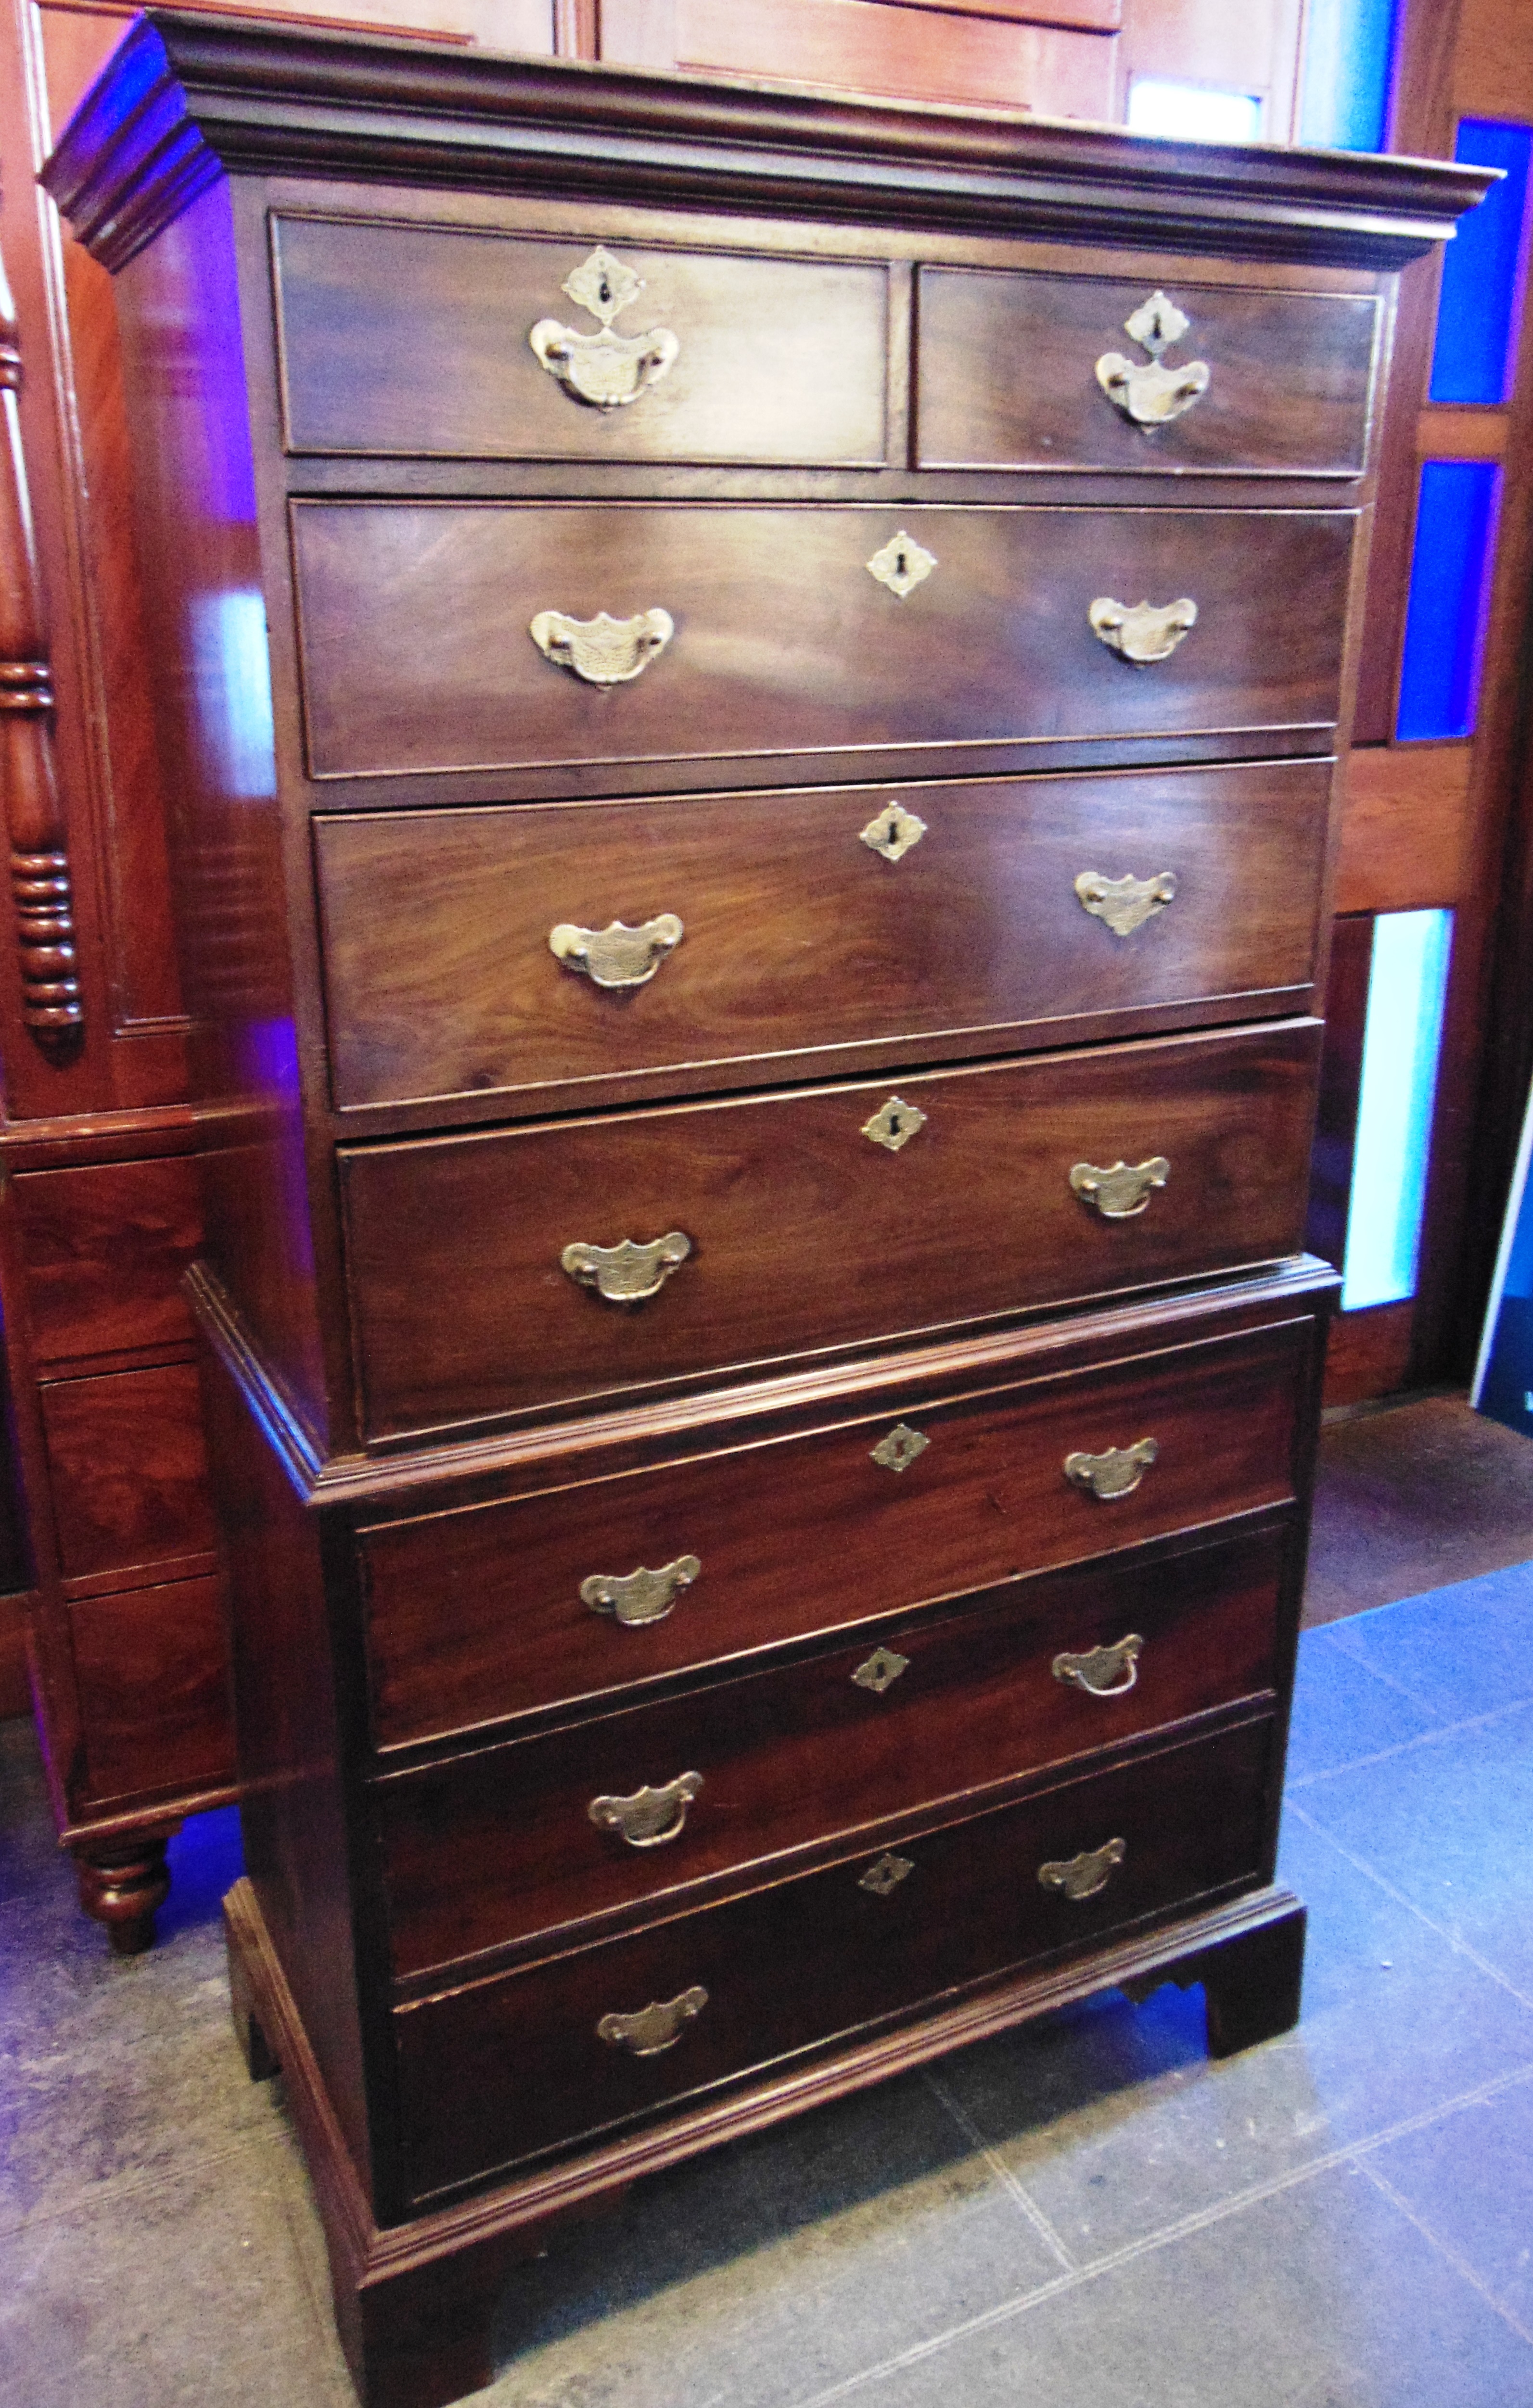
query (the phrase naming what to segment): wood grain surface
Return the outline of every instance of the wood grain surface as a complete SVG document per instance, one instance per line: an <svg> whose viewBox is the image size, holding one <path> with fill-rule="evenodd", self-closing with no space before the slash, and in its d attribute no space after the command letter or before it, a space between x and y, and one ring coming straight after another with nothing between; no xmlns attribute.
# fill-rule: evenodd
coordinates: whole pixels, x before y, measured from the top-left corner
<svg viewBox="0 0 1533 2408"><path fill-rule="evenodd" d="M1285 762L1211 771L847 788L640 803L323 818L315 827L334 1096L340 1108L457 1096L503 1111L507 1095L532 1109L635 1076L698 1092L835 1068L858 1045L915 1060L934 1041L970 1054L1157 1025L1307 1010L1312 1001L1330 774L1325 763ZM684 939L643 988L606 992L554 958L548 939L556 924L638 926L666 912L680 917ZM1075 888L1078 875L1174 877L1175 900L1124 938L1088 912ZM915 815L927 831L894 863L861 840L897 811Z"/></svg>
<svg viewBox="0 0 1533 2408"><path fill-rule="evenodd" d="M1296 1251L1302 1227L1319 1024L1302 1022L903 1078L897 1091L927 1122L895 1154L862 1133L895 1087L864 1083L444 1140L340 1149L350 1292L366 1430L374 1438L638 1387L1266 1260ZM647 1304L611 1304L559 1268L568 1244L648 1242L678 1230L692 1251ZM1106 1220L1070 1187L1072 1166L1143 1162L1167 1158L1170 1179L1135 1218Z"/></svg>

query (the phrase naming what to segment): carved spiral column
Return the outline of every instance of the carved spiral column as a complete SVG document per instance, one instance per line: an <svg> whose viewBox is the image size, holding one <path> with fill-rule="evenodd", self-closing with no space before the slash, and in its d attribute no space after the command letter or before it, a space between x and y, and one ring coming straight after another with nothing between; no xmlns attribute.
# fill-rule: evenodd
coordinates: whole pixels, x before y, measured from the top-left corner
<svg viewBox="0 0 1533 2408"><path fill-rule="evenodd" d="M70 869L56 783L52 742L53 695L44 640L41 601L16 401L22 372L15 308L0 261L0 801L8 840L24 1025L45 1052L66 1046L84 1021L78 969Z"/></svg>

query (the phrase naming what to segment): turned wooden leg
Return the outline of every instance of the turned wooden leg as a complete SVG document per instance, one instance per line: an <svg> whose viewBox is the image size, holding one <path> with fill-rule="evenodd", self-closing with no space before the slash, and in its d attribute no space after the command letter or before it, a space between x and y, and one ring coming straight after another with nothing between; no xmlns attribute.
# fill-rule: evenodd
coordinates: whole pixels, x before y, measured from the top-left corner
<svg viewBox="0 0 1533 2408"><path fill-rule="evenodd" d="M1257 1930L1222 1943L1196 1959L1191 1976L1204 1985L1209 2054L1222 2058L1294 2028L1299 2018L1306 1924L1305 1909L1296 1905L1289 1914Z"/></svg>
<svg viewBox="0 0 1533 2408"><path fill-rule="evenodd" d="M154 1943L154 1914L169 1894L170 1881L166 1859L170 1831L161 1831L124 1842L75 1843L72 1848L80 1904L87 1914L105 1925L112 1953L125 1957L144 1952Z"/></svg>

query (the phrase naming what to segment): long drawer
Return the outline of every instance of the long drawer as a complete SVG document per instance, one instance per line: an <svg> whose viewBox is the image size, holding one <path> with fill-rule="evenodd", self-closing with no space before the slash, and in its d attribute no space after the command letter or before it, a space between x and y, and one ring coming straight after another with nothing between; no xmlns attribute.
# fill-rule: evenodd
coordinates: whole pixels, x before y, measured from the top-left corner
<svg viewBox="0 0 1533 2408"><path fill-rule="evenodd" d="M531 1970L465 1986L395 2011L406 2187L416 2200L625 2123L756 2069L855 2035L935 1998L1048 1955L1092 1945L1117 1928L1263 1878L1274 1727L1264 1719L1070 1784L1019 1806L957 1823L900 1845ZM1063 1869L1099 1850L1100 1888L1091 1866L1072 1876Z"/></svg>
<svg viewBox="0 0 1533 2408"><path fill-rule="evenodd" d="M446 1426L1095 1295L1274 1260L1297 1251L1302 1234L1319 1024L1284 1022L1251 1030L1161 1040L866 1083L459 1137L339 1149L350 1290L363 1427L373 1438Z"/></svg>
<svg viewBox="0 0 1533 2408"><path fill-rule="evenodd" d="M1072 1570L947 1613L928 1612L800 1662L379 1782L372 1792L397 1972L412 1973L678 1892L714 1875L757 1870L821 1845L1272 1689L1278 1602L1289 1529L1273 1527L1154 1564Z"/></svg>
<svg viewBox="0 0 1533 2408"><path fill-rule="evenodd" d="M1309 1319L925 1406L659 1467L637 1475L580 1480L531 1498L403 1521L361 1534L373 1731L382 1749L429 1740L552 1706L631 1691L681 1672L1143 1542L1293 1498L1294 1434L1310 1371L1313 1324Z"/></svg>
<svg viewBox="0 0 1533 2408"><path fill-rule="evenodd" d="M314 777L587 767L621 788L635 763L829 753L828 773L856 773L845 753L865 748L976 749L1262 732L1273 752L1327 750L1338 711L1339 653L1354 517L1348 511L610 504L314 502L293 506L309 758ZM1123 638L1166 655L1136 664L1092 632L1093 605L1196 604L1196 624ZM560 617L596 632L559 635ZM630 632L601 635L602 614Z"/></svg>
<svg viewBox="0 0 1533 2408"><path fill-rule="evenodd" d="M341 1108L464 1095L547 1105L560 1090L637 1076L699 1090L813 1074L864 1048L908 1055L933 1044L975 1054L1206 1019L1249 1018L1311 1008L1330 765L1301 761L1209 770L786 792L757 796L744 816L770 840L745 853L740 796L325 817L315 824L335 1100Z"/></svg>

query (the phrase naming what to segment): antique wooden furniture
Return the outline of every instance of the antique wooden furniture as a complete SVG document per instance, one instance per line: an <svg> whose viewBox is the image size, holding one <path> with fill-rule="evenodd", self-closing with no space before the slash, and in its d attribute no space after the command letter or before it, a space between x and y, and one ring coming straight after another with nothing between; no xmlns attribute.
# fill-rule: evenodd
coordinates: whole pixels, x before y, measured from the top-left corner
<svg viewBox="0 0 1533 2408"><path fill-rule="evenodd" d="M204 1124L208 1250L195 1271L234 1601L234 1671L249 1875L228 1900L236 2015L257 2072L282 2060L325 2215L341 2335L369 2402L442 2401L485 2378L487 2314L508 2253L645 2171L1106 1985L1202 1982L1217 2050L1285 2028L1297 2011L1304 1910L1272 1876L1329 1271L1298 1253L1314 1096L1330 818L1396 276L1484 186L1477 172L1330 156L1193 150L1040 124L441 52L156 12L132 33L47 170L78 234L117 276Z"/></svg>

